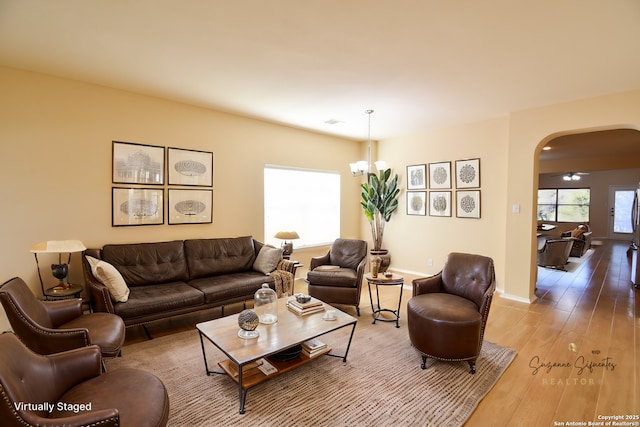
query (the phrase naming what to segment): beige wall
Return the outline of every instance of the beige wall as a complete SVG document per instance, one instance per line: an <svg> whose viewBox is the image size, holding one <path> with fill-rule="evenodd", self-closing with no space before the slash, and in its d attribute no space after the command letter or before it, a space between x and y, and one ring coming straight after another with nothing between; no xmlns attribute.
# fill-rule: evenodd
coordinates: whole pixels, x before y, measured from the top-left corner
<svg viewBox="0 0 640 427"><path fill-rule="evenodd" d="M507 167L508 122L506 117L477 123L457 126L381 142L380 158L386 160L400 176L403 190L401 194L399 210L385 228L384 246L390 250L393 266L411 272L437 273L442 267L448 254L455 251L485 254L494 258L499 287L504 285L504 262L506 173ZM446 161L452 161L452 174L455 174L455 160L480 158L481 182L481 219L457 218L455 210L455 182L452 191L453 212L451 217L420 216L406 215L406 166ZM427 262L432 259L432 266Z"/></svg>
<svg viewBox="0 0 640 427"><path fill-rule="evenodd" d="M34 258L28 249L40 240L79 239L88 247L96 247L106 243L156 241L187 238L251 235L263 240L263 167L265 163L307 168L341 171L342 195L341 229L343 237L360 237L359 185L350 175L348 162L362 157L362 144L351 141L131 93L4 68L0 68L0 172L2 180L0 222L2 241L0 248L1 270L0 283L14 276L23 277L36 292L40 293ZM111 160L112 140L209 151L214 152L214 222L206 225L173 225L126 227L111 227ZM79 259L77 255L71 262L71 279L82 282ZM43 276L53 281L48 266L54 260L41 257ZM3 313L0 309L0 331L9 328ZM295 197L283 191L283 197Z"/></svg>
<svg viewBox="0 0 640 427"><path fill-rule="evenodd" d="M36 291L39 286L30 247L41 240L80 239L89 247L110 243L242 235L263 237L262 172L265 163L341 171L342 177L342 237L362 237L370 241L369 229L359 206L359 186L363 179L350 177L348 162L364 157L366 144L341 139L160 99L0 67L0 162L2 211L0 215L2 279L21 275ZM373 147L374 159L383 159L401 176L402 190L399 209L385 229L385 246L392 252L392 267L421 274L438 272L451 250L483 253L494 257L499 288L511 297L527 301L532 297L535 280L534 244L535 200L540 146L561 133L618 126L640 128L640 91L627 93L520 112L477 123L467 124L381 141ZM215 152L214 223L209 225L111 227L111 140L211 151ZM480 157L481 163L482 219L456 219L454 210L451 218L406 216L406 165L454 160ZM78 258L73 258L71 279L80 281ZM303 262L321 249L297 252ZM0 314L0 331L9 328L6 319ZM521 213L511 212L517 203Z"/></svg>
<svg viewBox="0 0 640 427"><path fill-rule="evenodd" d="M535 221L536 192L538 183L538 157L541 149L548 141L561 134L618 128L629 128L638 129L640 125L640 90L625 93L606 96L575 102L517 112L510 114L507 186L506 257L505 291L509 294L525 299L533 297L536 273L535 256L535 231L532 226ZM511 207L515 204L520 205L520 214L511 213ZM529 233L529 243L522 237Z"/></svg>

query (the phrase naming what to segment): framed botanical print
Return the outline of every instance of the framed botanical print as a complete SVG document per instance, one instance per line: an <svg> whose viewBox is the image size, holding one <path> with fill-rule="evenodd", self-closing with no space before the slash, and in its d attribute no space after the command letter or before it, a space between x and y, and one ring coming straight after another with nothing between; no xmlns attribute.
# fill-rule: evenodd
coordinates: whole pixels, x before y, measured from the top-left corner
<svg viewBox="0 0 640 427"><path fill-rule="evenodd" d="M407 203L407 215L426 215L426 199L427 191L406 191Z"/></svg>
<svg viewBox="0 0 640 427"><path fill-rule="evenodd" d="M207 189L168 189L168 222L170 225L179 224L195 224L212 223L212 214L213 190Z"/></svg>
<svg viewBox="0 0 640 427"><path fill-rule="evenodd" d="M407 166L407 190L426 189L426 164L421 164L419 165L411 165Z"/></svg>
<svg viewBox="0 0 640 427"><path fill-rule="evenodd" d="M112 182L122 184L164 185L164 169L165 151L164 147L148 145L126 142L112 141Z"/></svg>
<svg viewBox="0 0 640 427"><path fill-rule="evenodd" d="M112 190L112 226L158 225L164 224L164 190L159 188L124 188L114 187Z"/></svg>
<svg viewBox="0 0 640 427"><path fill-rule="evenodd" d="M213 153L211 152L173 148L167 148L167 172L169 185L194 186L206 186L211 187L213 184Z"/></svg>
<svg viewBox="0 0 640 427"><path fill-rule="evenodd" d="M458 160L455 162L456 174L456 188L480 188L480 159L470 159L468 160Z"/></svg>
<svg viewBox="0 0 640 427"><path fill-rule="evenodd" d="M430 191L429 194L429 215L432 216L451 217L451 191Z"/></svg>
<svg viewBox="0 0 640 427"><path fill-rule="evenodd" d="M471 190L469 191L456 191L456 196L457 200L456 207L456 216L462 218L480 218L480 190Z"/></svg>
<svg viewBox="0 0 640 427"><path fill-rule="evenodd" d="M429 163L429 189L451 189L451 162L441 162L437 163Z"/></svg>

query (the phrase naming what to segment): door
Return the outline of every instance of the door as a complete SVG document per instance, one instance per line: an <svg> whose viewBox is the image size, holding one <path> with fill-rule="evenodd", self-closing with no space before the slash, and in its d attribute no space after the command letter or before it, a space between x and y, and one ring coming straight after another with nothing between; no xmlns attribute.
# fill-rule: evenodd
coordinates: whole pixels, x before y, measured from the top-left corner
<svg viewBox="0 0 640 427"><path fill-rule="evenodd" d="M610 186L609 195L609 209L610 213L609 222L609 239L624 240L632 241L633 237L632 214L636 187L630 186Z"/></svg>

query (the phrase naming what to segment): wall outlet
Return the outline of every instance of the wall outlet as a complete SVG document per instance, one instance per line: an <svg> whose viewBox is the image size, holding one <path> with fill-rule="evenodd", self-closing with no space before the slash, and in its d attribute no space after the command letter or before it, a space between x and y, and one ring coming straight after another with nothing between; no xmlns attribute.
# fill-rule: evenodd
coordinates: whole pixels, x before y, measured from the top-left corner
<svg viewBox="0 0 640 427"><path fill-rule="evenodd" d="M433 259L431 258L430 257L427 261L428 266L433 266Z"/></svg>

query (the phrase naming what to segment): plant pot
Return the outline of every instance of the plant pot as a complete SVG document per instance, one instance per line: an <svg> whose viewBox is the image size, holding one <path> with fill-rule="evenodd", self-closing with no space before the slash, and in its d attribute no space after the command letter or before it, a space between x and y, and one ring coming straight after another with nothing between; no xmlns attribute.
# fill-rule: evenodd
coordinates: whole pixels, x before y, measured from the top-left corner
<svg viewBox="0 0 640 427"><path fill-rule="evenodd" d="M390 256L387 249L373 250L373 249L369 251L372 257L376 256L381 258L380 259L380 263L378 267L378 273L382 273L386 271L388 268L390 264Z"/></svg>

